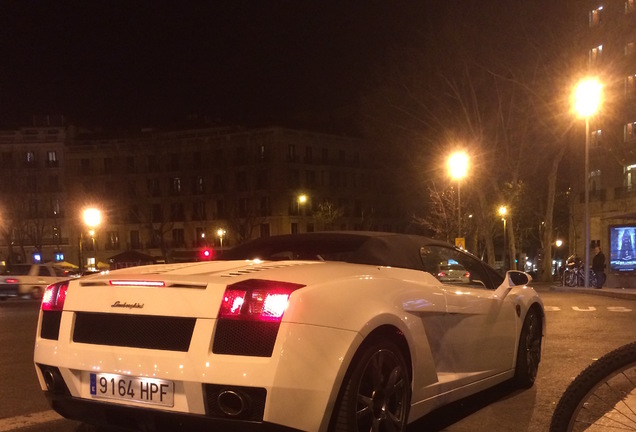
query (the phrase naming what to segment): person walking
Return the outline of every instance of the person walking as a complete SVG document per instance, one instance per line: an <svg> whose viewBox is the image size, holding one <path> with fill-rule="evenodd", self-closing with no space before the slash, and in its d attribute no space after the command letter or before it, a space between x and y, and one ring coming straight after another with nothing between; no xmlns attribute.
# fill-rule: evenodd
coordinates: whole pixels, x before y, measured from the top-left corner
<svg viewBox="0 0 636 432"><path fill-rule="evenodd" d="M593 246L595 254L593 258L592 265L592 269L596 275L597 283L595 288L599 289L603 287L606 279L605 270L605 257L600 247L600 242L595 242Z"/></svg>

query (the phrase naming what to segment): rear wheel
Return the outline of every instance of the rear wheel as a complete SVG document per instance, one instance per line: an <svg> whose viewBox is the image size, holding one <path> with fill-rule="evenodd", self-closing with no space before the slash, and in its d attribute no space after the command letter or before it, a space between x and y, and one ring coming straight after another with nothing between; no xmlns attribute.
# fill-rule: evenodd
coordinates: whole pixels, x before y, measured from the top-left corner
<svg viewBox="0 0 636 432"><path fill-rule="evenodd" d="M536 308L531 308L528 312L524 321L520 337L517 358L515 373L515 383L522 388L530 388L535 382L541 357L542 327L542 320L540 315Z"/></svg>
<svg viewBox="0 0 636 432"><path fill-rule="evenodd" d="M339 403L335 408L336 416L333 432L360 432L405 431L411 396L411 388L408 367L404 357L398 346L389 340L375 342L363 347L355 357L354 362L344 381L344 390Z"/></svg>

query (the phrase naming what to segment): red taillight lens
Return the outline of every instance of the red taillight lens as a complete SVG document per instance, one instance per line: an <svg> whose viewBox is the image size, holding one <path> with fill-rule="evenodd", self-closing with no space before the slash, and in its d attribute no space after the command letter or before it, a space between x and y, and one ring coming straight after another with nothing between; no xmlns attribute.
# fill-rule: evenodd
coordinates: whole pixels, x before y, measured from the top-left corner
<svg viewBox="0 0 636 432"><path fill-rule="evenodd" d="M280 321L287 307L290 295L294 291L305 285L291 283L261 280L249 280L231 285L226 288L219 312L219 318L252 320L263 321Z"/></svg>
<svg viewBox="0 0 636 432"><path fill-rule="evenodd" d="M466 272L464 275L464 277L469 278L470 276L470 272Z"/></svg>
<svg viewBox="0 0 636 432"><path fill-rule="evenodd" d="M12 278L9 278L5 279L5 282L11 284L13 284L18 283L18 279Z"/></svg>
<svg viewBox="0 0 636 432"><path fill-rule="evenodd" d="M436 275L439 277L444 277L447 275L443 272L440 272Z"/></svg>
<svg viewBox="0 0 636 432"><path fill-rule="evenodd" d="M48 286L45 291L42 300L41 309L48 311L59 311L63 310L65 300L68 287L69 281L64 281L54 284Z"/></svg>

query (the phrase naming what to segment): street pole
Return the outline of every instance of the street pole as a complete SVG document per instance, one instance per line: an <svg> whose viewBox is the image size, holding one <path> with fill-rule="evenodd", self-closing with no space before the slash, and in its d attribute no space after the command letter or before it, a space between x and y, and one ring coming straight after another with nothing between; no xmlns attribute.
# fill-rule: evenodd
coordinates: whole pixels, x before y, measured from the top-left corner
<svg viewBox="0 0 636 432"><path fill-rule="evenodd" d="M589 279L590 257L590 220L589 197L589 138L590 134L589 127L589 116L586 116L586 129L585 152L585 202L584 206L585 220L585 258L584 281L584 287L589 289Z"/></svg>
<svg viewBox="0 0 636 432"><path fill-rule="evenodd" d="M503 221L503 238L504 242L503 261L505 271L509 270L507 263L507 253L508 255L507 246L507 242L506 223L506 219L504 216Z"/></svg>
<svg viewBox="0 0 636 432"><path fill-rule="evenodd" d="M458 238L462 238L461 219L461 203L460 184L460 180L459 178L457 182L458 200Z"/></svg>

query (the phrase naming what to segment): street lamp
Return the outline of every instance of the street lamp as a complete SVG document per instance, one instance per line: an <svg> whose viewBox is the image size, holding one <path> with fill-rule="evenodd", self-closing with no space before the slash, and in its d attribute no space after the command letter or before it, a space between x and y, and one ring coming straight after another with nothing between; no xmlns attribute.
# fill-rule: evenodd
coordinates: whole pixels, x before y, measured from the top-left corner
<svg viewBox="0 0 636 432"><path fill-rule="evenodd" d="M301 194L297 197L298 211L298 215L300 215L300 211L301 205L303 205L307 202L308 198L307 195L303 194Z"/></svg>
<svg viewBox="0 0 636 432"><path fill-rule="evenodd" d="M223 239L226 233L226 232L224 229L220 228L217 231L217 235L219 238L220 242L220 246L222 249L223 245Z"/></svg>
<svg viewBox="0 0 636 432"><path fill-rule="evenodd" d="M461 179L466 176L468 165L468 155L464 152L456 152L451 154L448 160L448 164L450 176L457 181L458 210L458 238L462 238L461 219L461 204L460 185Z"/></svg>
<svg viewBox="0 0 636 432"><path fill-rule="evenodd" d="M499 210L499 214L502 218L503 222L503 238L504 242L503 249L503 258L504 268L507 272L508 268L506 264L507 248L507 244L506 223L506 219L505 217L507 212L507 208L504 206L500 206Z"/></svg>
<svg viewBox="0 0 636 432"><path fill-rule="evenodd" d="M592 78L588 78L580 82L575 89L574 100L574 107L578 115L585 118L586 129L585 150L585 228L585 265L584 284L585 288L589 288L590 246L590 221L589 198L589 152L590 132L589 119L596 113L601 102L602 86L598 80Z"/></svg>
<svg viewBox="0 0 636 432"><path fill-rule="evenodd" d="M82 217L84 224L89 229L89 233L92 239L93 251L95 251L95 229L101 222L102 218L100 209L94 208L85 208L82 213ZM83 249L83 235L84 229L81 229L80 234L79 254L80 260L80 270L84 270L84 264L82 255Z"/></svg>

